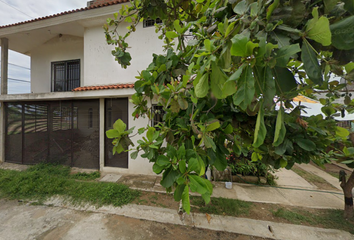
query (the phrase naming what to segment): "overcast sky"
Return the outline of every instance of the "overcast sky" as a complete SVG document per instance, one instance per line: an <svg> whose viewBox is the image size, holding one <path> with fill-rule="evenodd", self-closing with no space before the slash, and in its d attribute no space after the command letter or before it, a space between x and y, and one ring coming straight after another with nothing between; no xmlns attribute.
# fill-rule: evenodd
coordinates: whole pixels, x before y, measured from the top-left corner
<svg viewBox="0 0 354 240"><path fill-rule="evenodd" d="M50 15L69 10L86 7L87 3L87 0L59 0L55 1L51 0L0 0L0 26L28 20L34 18ZM24 55L11 51L9 52L9 78L30 81L30 58ZM25 82L15 81L9 79L9 94L24 93L30 93L30 84Z"/></svg>

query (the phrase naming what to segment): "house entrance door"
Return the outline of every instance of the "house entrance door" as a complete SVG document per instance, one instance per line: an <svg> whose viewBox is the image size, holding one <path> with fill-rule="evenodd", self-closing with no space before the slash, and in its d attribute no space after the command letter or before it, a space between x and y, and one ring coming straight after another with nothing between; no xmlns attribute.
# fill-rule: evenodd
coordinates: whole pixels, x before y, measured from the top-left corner
<svg viewBox="0 0 354 240"><path fill-rule="evenodd" d="M112 129L113 125L116 120L120 119L127 124L128 129L128 98L111 98L109 99L105 99L105 131ZM105 135L105 166L110 167L128 168L128 153L124 152L119 154L117 152L114 156L112 151L113 147L112 143L112 139L108 139Z"/></svg>

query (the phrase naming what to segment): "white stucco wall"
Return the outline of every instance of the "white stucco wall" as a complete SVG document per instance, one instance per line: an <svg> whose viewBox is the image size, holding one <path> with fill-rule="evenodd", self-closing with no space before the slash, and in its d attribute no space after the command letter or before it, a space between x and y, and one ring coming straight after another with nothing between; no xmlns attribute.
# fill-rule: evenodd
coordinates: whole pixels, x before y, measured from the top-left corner
<svg viewBox="0 0 354 240"><path fill-rule="evenodd" d="M115 46L107 45L104 33L104 31L101 26L86 28L84 36L84 52L85 58L84 69L85 73L84 86L124 83L132 83L136 81L135 75L137 76L139 72L145 69L152 61L152 53L163 53L162 44L163 46L163 41L158 39L158 34L155 33L155 27L143 28L143 24L141 23L137 26L137 30L129 36L127 41L130 47L128 50L132 57L131 65L126 69L122 68L114 59L111 53ZM128 24L123 24L119 26L118 32L119 31L127 32L125 28Z"/></svg>
<svg viewBox="0 0 354 240"><path fill-rule="evenodd" d="M81 87L84 77L84 51L83 38L74 36L66 35L62 35L61 37L57 36L40 46L30 51L31 57L31 93L44 93L51 92L51 62L70 60L80 59L81 69Z"/></svg>

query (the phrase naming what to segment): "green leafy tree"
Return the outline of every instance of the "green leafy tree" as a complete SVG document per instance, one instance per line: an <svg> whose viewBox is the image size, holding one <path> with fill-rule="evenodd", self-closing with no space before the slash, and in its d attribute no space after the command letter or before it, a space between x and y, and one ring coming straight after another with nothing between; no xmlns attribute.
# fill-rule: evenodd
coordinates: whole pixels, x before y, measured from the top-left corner
<svg viewBox="0 0 354 240"><path fill-rule="evenodd" d="M114 151L119 153L130 148L132 158L136 158L138 154L152 162L154 172L162 175L161 185L169 191L173 190L176 202L182 200L183 210L190 212L189 191L198 192L208 204L213 190L212 185L204 177L206 166L213 166L219 170L224 170L228 164L226 157L232 152L238 155L252 153L252 161L261 161L277 168L284 167L289 169L296 163L306 163L313 161L319 164L329 159L327 148L335 142L347 138L348 131L337 126L333 117L340 106L333 104L333 100L339 97L339 93L346 85L332 79L336 77L351 81L354 74L354 1L320 0L288 1L241 0L136 0L125 6L104 26L107 43L116 46L112 53L124 69L130 65L127 37L136 30L137 24L144 19L161 19L163 23L155 26L164 42L165 55L154 54L152 61L148 68L142 71L135 84L136 91L131 100L135 106L133 116L154 118L151 103L156 102L164 111L163 121L156 126L148 126L137 131L143 137L134 148L129 138L130 131L126 131L124 123L117 121L113 130L107 131L107 136L114 139ZM327 97L321 100L325 117L319 115L306 118L300 116L305 107L293 104L292 99L299 94L312 97L319 90L327 90ZM347 90L346 95L346 105L354 107ZM123 22L129 23L128 32L119 27ZM352 207L346 212L347 217L354 212Z"/></svg>

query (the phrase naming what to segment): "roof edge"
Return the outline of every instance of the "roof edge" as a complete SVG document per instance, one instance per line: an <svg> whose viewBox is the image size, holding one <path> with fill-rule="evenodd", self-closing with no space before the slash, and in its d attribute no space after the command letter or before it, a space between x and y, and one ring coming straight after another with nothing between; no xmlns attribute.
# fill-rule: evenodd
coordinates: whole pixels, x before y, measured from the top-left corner
<svg viewBox="0 0 354 240"><path fill-rule="evenodd" d="M11 24L0 26L0 29L3 29L12 27L29 23L36 22L40 21L57 17L74 13L81 12L94 9L115 5L123 3L128 3L131 1L127 0L113 0L113 1L100 4L90 5L92 6L77 9L66 11L55 14L37 18L29 20Z"/></svg>

